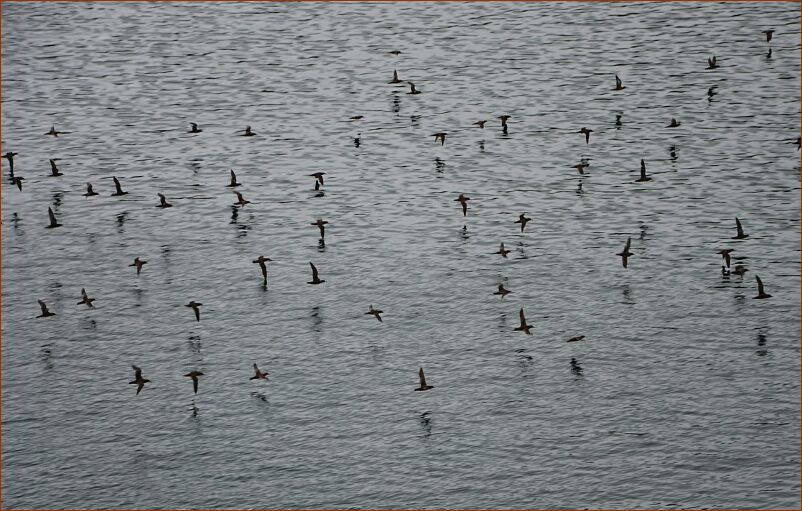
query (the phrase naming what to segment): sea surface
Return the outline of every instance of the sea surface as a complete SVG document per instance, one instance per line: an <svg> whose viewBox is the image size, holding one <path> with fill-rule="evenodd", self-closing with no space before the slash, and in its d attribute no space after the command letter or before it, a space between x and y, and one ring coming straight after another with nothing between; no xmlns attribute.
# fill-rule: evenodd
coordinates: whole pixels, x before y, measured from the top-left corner
<svg viewBox="0 0 802 511"><path fill-rule="evenodd" d="M2 3L2 152L15 151L15 176L24 177L22 192L10 183L8 161L2 160L2 508L93 509L657 508L794 509L800 507L800 111L800 11L798 3L62 3ZM747 274L722 276L720 251L726 247ZM232 168L250 205L239 207L228 183ZM137 396L132 364L150 381ZM253 259L269 256L267 286ZM625 270L618 255L630 237L632 254ZM413 95L406 83L389 85L394 70L422 93ZM78 304L82 287L96 300L93 309ZM523 307L532 335L515 330ZM421 366L432 389L416 393ZM269 373L269 381L252 380L254 363ZM327 219L324 245L311 221ZM185 373L202 370L197 395ZM461 192L470 198L466 218L455 199ZM312 261L326 283L310 286ZM757 301L756 275L772 298ZM652 181L636 183L642 158ZM130 265L137 255L147 261L140 276ZM112 198L114 175L128 195ZM321 190L315 192L313 172L326 172ZM200 323L185 303L202 302ZM49 206L62 227L47 230ZM524 212L531 220L522 234L515 220ZM513 292L503 299L493 295L500 282ZM735 241L737 216L749 238ZM40 319L37 300L57 315ZM366 313L370 305L383 311L381 323ZM52 157L64 176L49 177ZM502 241L510 252L506 260L496 253ZM83 197L88 181L100 195ZM159 209L160 192L174 207ZM588 162L584 176L571 166ZM499 115L510 115L505 135ZM593 129L587 144L579 128ZM626 89L614 91L616 73ZM187 133L193 121L204 131ZM241 136L248 124L257 136Z"/></svg>

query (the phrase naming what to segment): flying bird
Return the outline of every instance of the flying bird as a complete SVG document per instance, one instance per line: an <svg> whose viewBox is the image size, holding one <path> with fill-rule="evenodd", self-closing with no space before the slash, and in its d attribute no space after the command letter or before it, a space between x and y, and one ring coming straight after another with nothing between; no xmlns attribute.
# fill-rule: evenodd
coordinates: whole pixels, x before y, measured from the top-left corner
<svg viewBox="0 0 802 511"><path fill-rule="evenodd" d="M255 373L256 374L249 379L252 380L257 379L270 380L267 376L269 372L264 372L259 369L256 363L254 363L253 366Z"/></svg>
<svg viewBox="0 0 802 511"><path fill-rule="evenodd" d="M14 162L13 158L19 153L13 152L8 152L3 155L3 158L7 159L9 163L10 173L10 174L13 178L14 175Z"/></svg>
<svg viewBox="0 0 802 511"><path fill-rule="evenodd" d="M586 128L586 127L582 127L577 133L581 133L585 135L586 140L586 144L589 144L589 141L590 133L594 131L589 129Z"/></svg>
<svg viewBox="0 0 802 511"><path fill-rule="evenodd" d="M588 164L582 163L574 165L571 167L574 168L578 171L580 175L584 175L584 169L588 167Z"/></svg>
<svg viewBox="0 0 802 511"><path fill-rule="evenodd" d="M147 261L144 261L140 260L140 257L136 257L133 263L128 266L131 267L136 267L137 275L138 277L144 264L147 264Z"/></svg>
<svg viewBox="0 0 802 511"><path fill-rule="evenodd" d="M406 94L420 94L421 92L416 89L415 84L411 82L406 82L409 83L411 91Z"/></svg>
<svg viewBox="0 0 802 511"><path fill-rule="evenodd" d="M64 133L65 132L58 131L56 130L54 124L46 134L47 135L51 135L55 137L56 137L60 134Z"/></svg>
<svg viewBox="0 0 802 511"><path fill-rule="evenodd" d="M251 126L246 126L246 127L242 135L240 136L255 136L256 134L252 131Z"/></svg>
<svg viewBox="0 0 802 511"><path fill-rule="evenodd" d="M465 196L461 193L457 199L454 199L454 201L460 202L464 216L467 216L467 201L471 199Z"/></svg>
<svg viewBox="0 0 802 511"><path fill-rule="evenodd" d="M314 264L310 262L310 264L312 271L312 281L306 282L309 284L320 284L326 281L319 278L319 274L317 269Z"/></svg>
<svg viewBox="0 0 802 511"><path fill-rule="evenodd" d="M760 278L756 274L756 279L758 290L758 296L752 297L755 299L761 299L770 298L772 295L765 293L763 284Z"/></svg>
<svg viewBox="0 0 802 511"><path fill-rule="evenodd" d="M369 311L364 314L366 314L373 315L379 322L383 322L382 317L381 319L380 314L384 312L382 310L374 309L371 304L369 307Z"/></svg>
<svg viewBox="0 0 802 511"><path fill-rule="evenodd" d="M745 266L741 265L736 265L733 270L732 273L739 276L743 277L744 274L748 271L749 271Z"/></svg>
<svg viewBox="0 0 802 511"><path fill-rule="evenodd" d="M141 369L133 364L132 367L135 373L135 379L128 384L137 384L137 390L136 395L138 395L142 389L145 383L151 382L150 380L142 378Z"/></svg>
<svg viewBox="0 0 802 511"><path fill-rule="evenodd" d="M645 161L641 158L640 165L640 177L635 181L638 182L644 182L649 181L653 178L648 177L646 174L646 168Z"/></svg>
<svg viewBox="0 0 802 511"><path fill-rule="evenodd" d="M318 189L317 185L319 184L321 187L324 183L323 180L323 176L327 173L323 172L316 172L312 174L309 174L310 177L315 177L316 181L316 190Z"/></svg>
<svg viewBox="0 0 802 511"><path fill-rule="evenodd" d="M160 204L155 207L164 208L168 208L172 207L172 204L168 203L165 196L161 193L157 193L160 199Z"/></svg>
<svg viewBox="0 0 802 511"><path fill-rule="evenodd" d="M519 312L520 326L514 328L514 331L522 331L528 335L531 335L530 328L533 326L526 323L526 320L523 309L522 307Z"/></svg>
<svg viewBox="0 0 802 511"><path fill-rule="evenodd" d="M480 120L473 123L473 125L477 126L481 129L483 129L485 124L488 121L484 120Z"/></svg>
<svg viewBox="0 0 802 511"><path fill-rule="evenodd" d="M115 192L110 195L115 196L120 196L128 194L128 192L123 191L120 183L116 176L113 176L113 180L115 187Z"/></svg>
<svg viewBox="0 0 802 511"><path fill-rule="evenodd" d="M86 183L86 190L87 190L85 194L82 194L86 197L88 197L98 195L98 193L93 190L93 187L91 183Z"/></svg>
<svg viewBox="0 0 802 511"><path fill-rule="evenodd" d="M523 234L526 223L532 219L530 218L525 217L525 214L519 214L519 219L514 222L515 223L520 223L521 225L521 231Z"/></svg>
<svg viewBox="0 0 802 511"><path fill-rule="evenodd" d="M511 291L505 288L504 289L503 283L499 283L498 286L498 291L494 292L493 295L500 295L502 300L507 294L511 293Z"/></svg>
<svg viewBox="0 0 802 511"><path fill-rule="evenodd" d="M622 252L615 254L622 257L622 263L624 268L627 268L628 257L634 255L634 254L630 252L631 238L628 237L627 241L624 248Z"/></svg>
<svg viewBox="0 0 802 511"><path fill-rule="evenodd" d="M84 288L81 289L82 300L78 302L77 301L77 305L86 304L89 308L93 308L92 302L96 300L95 299L89 297Z"/></svg>
<svg viewBox="0 0 802 511"><path fill-rule="evenodd" d="M271 261L271 259L260 255L257 259L252 261L254 263L259 265L261 269L262 274L264 283L267 284L267 268L265 263Z"/></svg>
<svg viewBox="0 0 802 511"><path fill-rule="evenodd" d="M56 228L62 226L62 224L57 223L56 218L54 213L50 207L48 207L48 211L50 222L50 224L45 228Z"/></svg>
<svg viewBox="0 0 802 511"><path fill-rule="evenodd" d="M722 249L717 252L721 255L724 260L727 268L730 268L731 260L731 258L730 253L735 249Z"/></svg>
<svg viewBox="0 0 802 511"><path fill-rule="evenodd" d="M509 250L505 250L504 243L502 242L501 241L499 251L493 253L496 254L500 254L503 258L507 258L507 254L511 251Z"/></svg>
<svg viewBox="0 0 802 511"><path fill-rule="evenodd" d="M731 239L744 239L748 237L749 237L749 235L744 233L742 225L739 219L737 217L735 218L736 222L737 235Z"/></svg>
<svg viewBox="0 0 802 511"><path fill-rule="evenodd" d="M203 131L203 130L198 128L198 124L193 122L190 122L191 128L189 132L190 133L199 133Z"/></svg>
<svg viewBox="0 0 802 511"><path fill-rule="evenodd" d="M235 205L239 205L243 207L247 204L252 202L249 202L251 201L245 199L241 193L237 191L233 191L236 195L238 200L233 204Z"/></svg>
<svg viewBox="0 0 802 511"><path fill-rule="evenodd" d="M55 316L56 314L49 311L47 305L41 300L37 300L42 311L40 315L36 316L36 318L40 318L44 317Z"/></svg>
<svg viewBox="0 0 802 511"><path fill-rule="evenodd" d="M708 65L707 69L715 69L719 67L717 64L717 60L716 55L712 57L708 58Z"/></svg>
<svg viewBox="0 0 802 511"><path fill-rule="evenodd" d="M318 227L320 232L321 238L322 240L325 236L325 224L329 224L327 223L329 222L321 219L317 219L316 222L310 223L310 225L314 225Z"/></svg>
<svg viewBox="0 0 802 511"><path fill-rule="evenodd" d="M421 367L419 370L419 375L420 387L413 390L418 391L423 391L428 390L434 388L433 386L427 385L423 370Z"/></svg>
<svg viewBox="0 0 802 511"><path fill-rule="evenodd" d="M444 145L445 139L447 135L447 133L443 132L439 132L431 135L435 137L435 141L436 143L439 139L441 142L441 146Z"/></svg>
<svg viewBox="0 0 802 511"><path fill-rule="evenodd" d="M230 187L236 187L241 185L242 184L237 181L237 178L235 173L232 168L231 170L230 168L230 183L225 186Z"/></svg>
<svg viewBox="0 0 802 511"><path fill-rule="evenodd" d="M766 35L766 42L770 42L772 39L772 35L773 37L774 30L765 30L761 32Z"/></svg>
<svg viewBox="0 0 802 511"><path fill-rule="evenodd" d="M682 124L679 122L674 118L672 118L669 125L667 127L673 128L674 127L678 127Z"/></svg>
<svg viewBox="0 0 802 511"><path fill-rule="evenodd" d="M194 312L196 319L197 322L201 321L200 320L200 311L199 307L203 305L202 303L196 302L193 300L194 301L190 301L187 305L186 303L185 306L191 308Z"/></svg>
<svg viewBox="0 0 802 511"><path fill-rule="evenodd" d="M198 377L203 375L205 373L195 370L192 371L184 375L185 377L189 377L192 379L193 383L193 389L195 394L197 394L198 388Z"/></svg>
<svg viewBox="0 0 802 511"><path fill-rule="evenodd" d="M511 116L512 115L505 114L497 117L497 118L501 120L501 125L504 127L508 126L507 125L507 121Z"/></svg>
<svg viewBox="0 0 802 511"><path fill-rule="evenodd" d="M394 70L392 80L389 82L387 83L392 84L402 83L402 79L401 81L398 77L397 70Z"/></svg>
<svg viewBox="0 0 802 511"><path fill-rule="evenodd" d="M51 176L49 177L59 177L64 175L60 172L55 162L59 160L60 159L56 158L54 159L49 159L50 164L51 168Z"/></svg>
<svg viewBox="0 0 802 511"><path fill-rule="evenodd" d="M622 90L626 88L623 84L622 80L619 78L617 74L615 76L616 85L614 90Z"/></svg>
<svg viewBox="0 0 802 511"><path fill-rule="evenodd" d="M565 342L577 342L582 340L586 337L583 335L582 336L578 336L572 337Z"/></svg>

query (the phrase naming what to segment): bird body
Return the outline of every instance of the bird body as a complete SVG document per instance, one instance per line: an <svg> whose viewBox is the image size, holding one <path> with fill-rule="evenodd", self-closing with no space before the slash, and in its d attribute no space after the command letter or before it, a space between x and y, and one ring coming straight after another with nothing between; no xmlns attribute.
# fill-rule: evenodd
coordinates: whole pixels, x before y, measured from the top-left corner
<svg viewBox="0 0 802 511"><path fill-rule="evenodd" d="M50 164L51 168L51 176L49 177L59 177L64 175L60 172L55 162L59 160L60 159L49 159Z"/></svg>
<svg viewBox="0 0 802 511"><path fill-rule="evenodd" d="M267 273L266 262L272 261L271 259L260 255L257 259L252 261L255 264L259 264L262 274L264 283L267 284Z"/></svg>
<svg viewBox="0 0 802 511"><path fill-rule="evenodd" d="M674 118L672 118L669 125L666 127L672 127L670 128L677 127L678 127L682 124L679 122Z"/></svg>
<svg viewBox="0 0 802 511"><path fill-rule="evenodd" d="M136 395L138 395L142 389L145 383L151 382L150 380L142 378L141 369L134 365L132 367L135 372L135 379L128 384L137 384L137 390Z"/></svg>
<svg viewBox="0 0 802 511"><path fill-rule="evenodd" d="M369 311L364 314L366 314L373 315L379 322L383 322L382 317L381 319L380 314L384 312L382 310L374 309L371 304L369 307Z"/></svg>
<svg viewBox="0 0 802 511"><path fill-rule="evenodd" d="M242 184L237 181L237 178L235 173L232 168L231 170L230 168L230 183L225 186L230 187L236 187L241 185Z"/></svg>
<svg viewBox="0 0 802 511"><path fill-rule="evenodd" d="M193 300L194 301L190 301L187 305L186 303L185 306L191 308L194 312L196 319L197 322L201 321L200 320L200 311L199 307L203 305L202 303L196 302Z"/></svg>
<svg viewBox="0 0 802 511"><path fill-rule="evenodd" d="M502 242L498 251L493 253L496 254L500 254L503 258L507 258L507 254L511 251L505 250L504 243Z"/></svg>
<svg viewBox="0 0 802 511"><path fill-rule="evenodd" d="M86 197L95 196L99 194L93 190L93 187L91 183L86 183L86 193L82 194Z"/></svg>
<svg viewBox="0 0 802 511"><path fill-rule="evenodd" d="M314 264L310 262L310 264L312 271L313 276L312 281L306 282L309 284L320 284L325 282L326 281L321 279L320 280L318 271Z"/></svg>
<svg viewBox="0 0 802 511"><path fill-rule="evenodd" d="M50 207L48 207L48 211L50 223L46 228L55 228L63 226L61 225L63 224L57 223L57 221L54 213Z"/></svg>
<svg viewBox="0 0 802 511"><path fill-rule="evenodd" d="M526 323L526 320L523 309L522 307L519 312L520 325L513 330L516 331L522 331L528 335L531 335L530 328L533 326Z"/></svg>
<svg viewBox="0 0 802 511"><path fill-rule="evenodd" d="M86 292L85 288L81 289L82 300L79 302L77 302L77 305L86 304L89 308L93 308L92 302L96 300L94 298L90 298Z"/></svg>
<svg viewBox="0 0 802 511"><path fill-rule="evenodd" d="M614 90L622 90L626 88L623 84L622 80L619 78L617 74L615 76L616 85Z"/></svg>
<svg viewBox="0 0 802 511"><path fill-rule="evenodd" d="M578 132L584 134L586 139L586 144L589 144L589 140L590 134L594 131L583 126Z"/></svg>
<svg viewBox="0 0 802 511"><path fill-rule="evenodd" d="M235 205L239 205L243 207L247 204L251 203L252 202L246 199L245 199L241 193L237 191L234 191L237 197L237 202L234 203Z"/></svg>
<svg viewBox="0 0 802 511"><path fill-rule="evenodd" d="M772 295L766 293L765 294L764 287L762 280L756 274L756 279L758 290L758 296L752 297L755 299L764 299L772 297Z"/></svg>
<svg viewBox="0 0 802 511"><path fill-rule="evenodd" d="M586 337L583 335L579 336L576 336L569 339L565 342L577 342L582 340Z"/></svg>
<svg viewBox="0 0 802 511"><path fill-rule="evenodd" d="M526 223L532 219L530 218L525 217L525 214L519 214L519 219L514 222L515 223L520 223L521 225L521 234L522 232L523 234Z"/></svg>
<svg viewBox="0 0 802 511"><path fill-rule="evenodd" d="M164 208L168 208L172 207L172 204L168 203L166 199L165 195L161 194L162 193L157 193L160 199L160 204L155 207Z"/></svg>
<svg viewBox="0 0 802 511"><path fill-rule="evenodd" d="M310 225L314 225L318 227L320 232L321 238L322 240L325 236L325 224L329 224L327 223L329 222L322 219L317 219L316 222L311 223Z"/></svg>
<svg viewBox="0 0 802 511"><path fill-rule="evenodd" d="M392 80L389 82L387 83L392 84L402 83L402 79L401 81L398 77L397 70L394 70Z"/></svg>
<svg viewBox="0 0 802 511"><path fill-rule="evenodd" d="M259 369L256 363L254 363L253 366L255 373L256 374L249 379L252 380L257 379L270 380L267 376L269 372L264 372Z"/></svg>
<svg viewBox="0 0 802 511"><path fill-rule="evenodd" d="M635 181L638 182L644 182L649 181L653 178L648 177L646 174L646 168L645 161L641 158L640 165L640 177Z"/></svg>
<svg viewBox="0 0 802 511"><path fill-rule="evenodd" d="M242 135L240 136L255 136L256 134L252 131L251 126L246 126L246 127Z"/></svg>
<svg viewBox="0 0 802 511"><path fill-rule="evenodd" d="M483 129L485 124L488 121L484 120L480 120L473 123L473 125L477 126L481 129Z"/></svg>
<svg viewBox="0 0 802 511"><path fill-rule="evenodd" d="M128 194L128 192L123 191L120 183L116 176L113 176L113 181L115 185L115 192L110 195L115 196L120 196Z"/></svg>
<svg viewBox="0 0 802 511"><path fill-rule="evenodd" d="M423 370L421 367L419 370L419 378L420 386L417 388L413 390L417 391L425 391L434 388L433 386L427 385Z"/></svg>
<svg viewBox="0 0 802 511"><path fill-rule="evenodd" d="M131 267L136 267L137 275L138 277L144 264L147 264L147 261L144 261L140 260L140 257L136 257L133 263L128 266Z"/></svg>
<svg viewBox="0 0 802 511"><path fill-rule="evenodd" d="M736 222L737 235L732 239L744 239L748 237L749 237L749 235L744 233L742 225L739 219L737 217L735 218Z"/></svg>
<svg viewBox="0 0 802 511"><path fill-rule="evenodd" d="M715 69L719 67L717 64L717 60L716 56L711 56L713 57L708 58L708 65L707 69Z"/></svg>
<svg viewBox="0 0 802 511"><path fill-rule="evenodd" d="M199 133L203 131L202 129L199 129L198 124L193 122L190 122L191 128L189 132L190 133Z"/></svg>
<svg viewBox="0 0 802 511"><path fill-rule="evenodd" d="M422 93L416 89L415 84L411 82L407 82L410 86L410 92L406 93L408 94L412 94L413 95Z"/></svg>
<svg viewBox="0 0 802 511"><path fill-rule="evenodd" d="M46 304L41 300L37 300L41 309L41 314L35 317L39 318L53 316L57 314L50 312Z"/></svg>
<svg viewBox="0 0 802 511"><path fill-rule="evenodd" d="M431 135L435 137L435 142L440 141L441 141L441 145L444 145L445 139L447 135L447 133L443 132L439 132Z"/></svg>
<svg viewBox="0 0 802 511"><path fill-rule="evenodd" d="M506 295L512 292L504 287L503 283L499 283L498 286L498 290L492 294L496 295L500 295L502 300L503 300Z"/></svg>
<svg viewBox="0 0 802 511"><path fill-rule="evenodd" d="M470 198L465 196L461 193L457 199L454 199L454 201L460 202L461 206L462 206L463 216L467 216L467 201L471 199Z"/></svg>
<svg viewBox="0 0 802 511"><path fill-rule="evenodd" d="M197 394L198 388L198 377L203 375L204 373L201 372L196 370L193 370L183 376L192 378L193 384L193 389L195 394Z"/></svg>
<svg viewBox="0 0 802 511"><path fill-rule="evenodd" d="M631 251L630 253L631 238L628 237L623 252L615 254L622 257L622 263L624 268L627 268L628 257L634 255Z"/></svg>

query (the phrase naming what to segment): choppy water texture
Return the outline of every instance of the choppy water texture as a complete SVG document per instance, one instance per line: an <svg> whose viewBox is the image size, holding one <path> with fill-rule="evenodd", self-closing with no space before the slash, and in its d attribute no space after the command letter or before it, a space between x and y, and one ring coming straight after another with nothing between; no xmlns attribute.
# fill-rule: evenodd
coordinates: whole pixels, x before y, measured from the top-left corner
<svg viewBox="0 0 802 511"><path fill-rule="evenodd" d="M9 508L799 508L800 296L799 21L799 4L358 3L202 4L116 3L3 3L3 152L14 150L23 192L9 185L7 161L2 161L3 498ZM722 277L718 250L729 247L748 274ZM248 206L234 209L228 171L235 168ZM531 336L514 331L521 306L533 327ZM271 257L266 291L253 258ZM132 363L152 382L135 396ZM394 69L423 93L388 83ZM270 381L249 381L254 361L269 372ZM94 311L77 304L82 286L96 299ZM624 270L618 256L628 236L634 253ZM755 274L762 278L772 299L756 300ZM324 248L311 221L329 220ZM326 172L323 197L313 190L315 170ZM415 393L421 365L433 390ZM138 278L129 266L135 255L149 261ZM635 184L642 158L654 180ZM49 205L64 227L45 230ZM310 260L326 283L308 286ZM513 292L502 301L491 293L502 280ZM49 177L48 158L58 158L63 177ZM39 298L58 315L37 320ZM110 198L115 174L129 195ZM466 219L455 199L460 192L471 198ZM203 371L197 396L185 373ZM200 324L183 303L202 301ZM532 218L523 235L514 220L523 212ZM736 215L750 237L734 241ZM365 313L371 304L384 311L382 324ZM493 254L501 241L512 251L507 261ZM591 162L583 178L571 167L584 158ZM84 182L92 182L100 196L83 198ZM768 59L764 29L776 30ZM510 114L508 135L500 131L500 114ZM157 209L159 191L175 206ZM200 123L202 134L187 134L189 121ZM577 358L584 374L571 372L570 358ZM613 92L617 72L627 89ZM577 130L594 129L589 145ZM67 134L44 136L52 124ZM249 124L258 136L237 136ZM705 70L713 54L721 68ZM431 134L448 132L443 146Z"/></svg>

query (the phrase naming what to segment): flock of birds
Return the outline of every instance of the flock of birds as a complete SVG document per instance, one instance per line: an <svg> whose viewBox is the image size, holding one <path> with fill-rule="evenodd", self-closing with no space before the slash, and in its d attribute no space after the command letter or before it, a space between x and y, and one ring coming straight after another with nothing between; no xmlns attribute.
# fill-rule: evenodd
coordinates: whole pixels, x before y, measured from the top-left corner
<svg viewBox="0 0 802 511"><path fill-rule="evenodd" d="M723 257L722 276L734 275L741 277L749 270L740 264L731 267L731 254L735 249L728 248L717 251ZM2 156L8 163L11 183L21 191L24 177L15 174L14 163L15 152L7 152ZM133 364L134 380L129 383L137 386L136 391L137 396L149 380L142 376L142 369ZM267 264L271 258L260 255L252 262L259 265L264 286L267 286ZM631 238L627 238L622 251L616 254L621 257L623 268L627 269L629 258L634 255L630 250ZM412 82L401 80L396 69L389 84L409 84L410 90L407 94L416 95L421 93ZM520 325L513 329L529 336L532 325L527 323L523 307L519 311ZM765 292L763 281L756 274L757 294L754 299L767 299L773 296ZM325 283L315 265L310 261L312 278L307 284L316 285ZM36 318L48 318L56 315L43 300L38 299L41 312ZM434 388L426 382L422 366L418 371L419 385L414 391L425 391ZM193 370L183 376L191 378L194 393L198 393L199 377L205 373ZM467 218L469 197L461 193L454 201L460 204L463 216ZM115 189L111 196L120 197L128 194L117 177L112 176ZM82 298L77 304L92 308L94 300L83 287L80 292ZM197 322L201 319L200 308L203 304L193 300L184 305L191 309ZM315 172L308 175L314 178L314 190L320 190L323 185L325 172ZM653 180L647 174L645 161L640 159L640 176L635 182L641 183ZM319 228L320 242L324 244L326 220L320 218L310 224ZM744 240L750 236L744 232L741 221L736 217L736 235L731 239ZM51 229L62 227L52 209L48 207L49 223L46 228ZM254 363L252 380L268 380L268 373L262 370ZM129 266L135 268L138 277L147 261L138 255ZM57 158L49 159L52 177L61 177L65 175L58 169ZM503 134L508 134L508 121L512 115L505 114L498 116ZM377 321L382 322L382 310L374 308L372 303L365 314L373 316ZM238 200L233 204L242 208L250 203L239 191L233 190ZM173 207L163 193L157 193L160 202L154 207L163 208ZM526 225L531 219L522 214L513 223L520 224L521 233L525 232ZM501 282L493 295L499 295L502 299L511 292ZM241 185L234 171L230 170L229 188L235 188ZM581 376L582 368L575 358L571 358L571 371ZM431 135L442 145L445 143L448 132L438 132ZM576 132L583 135L587 145L593 130L583 127ZM98 195L91 183L86 183L85 198ZM502 241L496 254L506 259L509 252ZM616 74L614 92L626 89L620 77ZM70 133L56 130L54 125L45 135L56 137ZM708 70L719 68L716 56L708 58ZM197 134L203 131L197 123L191 122L188 133ZM241 132L241 136L251 137L257 135L249 125ZM573 166L581 175L589 164L584 161ZM472 123L479 129L483 129L488 121L484 119ZM583 340L585 335L570 337L566 342L578 342ZM667 127L674 128L682 125L673 117ZM771 42L774 30L765 30L766 41ZM802 139L796 138L798 152L802 146ZM358 115L349 120L359 120L364 116ZM708 92L709 97L715 94L712 87ZM360 143L359 138L355 138L354 143L358 147ZM621 116L616 118L616 124L620 126ZM391 51L390 54L399 55L401 51ZM771 57L772 51L770 46L767 57Z"/></svg>

